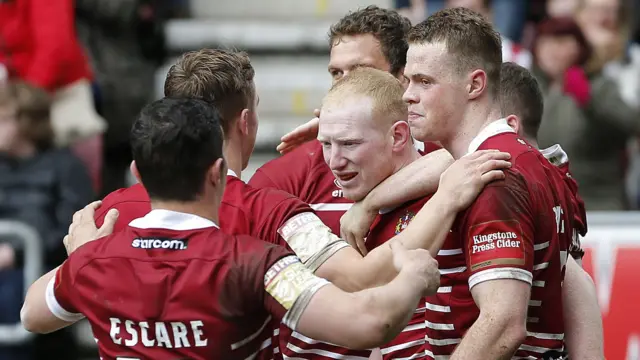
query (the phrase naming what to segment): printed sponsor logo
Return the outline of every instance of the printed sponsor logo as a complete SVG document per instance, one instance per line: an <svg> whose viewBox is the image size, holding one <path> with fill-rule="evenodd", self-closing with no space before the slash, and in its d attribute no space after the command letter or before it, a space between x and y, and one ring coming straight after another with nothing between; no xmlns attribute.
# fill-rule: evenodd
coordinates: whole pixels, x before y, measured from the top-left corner
<svg viewBox="0 0 640 360"><path fill-rule="evenodd" d="M314 213L310 212L307 212L296 215L287 221L284 226L282 226L278 231L278 232L286 242L290 237L303 228L308 224L313 223L320 220Z"/></svg>
<svg viewBox="0 0 640 360"><path fill-rule="evenodd" d="M132 241L132 247L142 249L158 249L179 250L183 250L187 249L187 241L182 239L167 239L145 238L137 238Z"/></svg>
<svg viewBox="0 0 640 360"><path fill-rule="evenodd" d="M524 248L520 234L521 232L519 223L514 220L509 220L505 221L491 221L479 224L470 228L470 237L467 242L468 252L470 258L471 270L474 271L485 267L497 265L524 265L525 261L525 257Z"/></svg>

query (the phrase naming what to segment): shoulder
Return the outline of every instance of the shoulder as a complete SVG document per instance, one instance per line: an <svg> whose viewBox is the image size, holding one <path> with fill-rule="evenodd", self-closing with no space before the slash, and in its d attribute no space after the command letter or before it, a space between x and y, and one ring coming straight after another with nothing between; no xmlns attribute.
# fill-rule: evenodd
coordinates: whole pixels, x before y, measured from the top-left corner
<svg viewBox="0 0 640 360"><path fill-rule="evenodd" d="M139 218L147 214L151 209L149 196L142 184L136 184L130 187L120 189L110 193L103 199L100 207L96 212L94 218L101 222L106 214L111 209L117 209L120 213L116 225L116 231L123 228L134 219Z"/></svg>
<svg viewBox="0 0 640 360"><path fill-rule="evenodd" d="M242 208L249 208L253 211L267 211L284 206L294 206L307 207L309 206L294 196L284 191L272 188L256 188L237 179L234 179L229 197L225 191L225 198L226 202Z"/></svg>
<svg viewBox="0 0 640 360"><path fill-rule="evenodd" d="M313 140L302 145L290 152L275 159L269 161L259 168L260 171L265 171L272 175L288 174L293 170L302 170L305 168L304 164L311 164L318 156L322 157L322 146L317 140Z"/></svg>

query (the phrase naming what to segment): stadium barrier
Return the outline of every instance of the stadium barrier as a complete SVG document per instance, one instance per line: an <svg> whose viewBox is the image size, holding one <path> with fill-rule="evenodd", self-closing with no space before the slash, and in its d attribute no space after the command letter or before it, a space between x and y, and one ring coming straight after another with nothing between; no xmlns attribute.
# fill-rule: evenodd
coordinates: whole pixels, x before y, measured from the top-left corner
<svg viewBox="0 0 640 360"><path fill-rule="evenodd" d="M606 213L590 212L588 216L589 231L583 242L586 252L583 264L595 282L603 318L606 359L611 360L640 360L640 212L616 212ZM77 327L76 335L80 337L81 343L86 346L95 347L95 341L85 321Z"/></svg>
<svg viewBox="0 0 640 360"><path fill-rule="evenodd" d="M24 251L24 263L23 267L24 283L24 291L25 295L29 286L41 276L43 272L43 252L41 239L36 230L32 227L21 222L15 221L8 221L2 220L0 223L0 237L8 236L12 240L20 242ZM0 345L16 345L23 344L32 339L34 334L26 331L20 322L13 324L0 324Z"/></svg>

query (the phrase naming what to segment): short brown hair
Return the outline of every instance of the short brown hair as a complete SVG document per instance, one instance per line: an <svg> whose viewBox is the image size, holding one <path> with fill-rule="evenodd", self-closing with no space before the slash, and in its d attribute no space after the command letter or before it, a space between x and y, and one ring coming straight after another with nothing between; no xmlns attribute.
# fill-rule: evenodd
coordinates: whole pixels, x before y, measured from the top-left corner
<svg viewBox="0 0 640 360"><path fill-rule="evenodd" d="M502 61L502 44L500 36L490 23L479 14L466 8L449 8L437 12L421 23L411 29L408 36L409 44L416 44L444 42L453 62L457 72L462 73L476 69L483 69L487 75L488 81L487 87L492 95L497 96L500 83L500 68Z"/></svg>
<svg viewBox="0 0 640 360"><path fill-rule="evenodd" d="M511 114L517 115L520 119L523 129L524 135L528 138L536 140L541 122L544 108L543 101L543 96L538 83L529 70L517 64L510 62L502 63L501 69L500 100L502 115L507 116Z"/></svg>
<svg viewBox="0 0 640 360"><path fill-rule="evenodd" d="M336 82L331 88L323 100L322 104L323 108L326 104L339 105L344 101L349 100L353 100L353 96L363 96L373 99L373 114L383 115L386 117L391 117L393 122L401 120L406 120L408 115L408 109L406 104L402 98L404 92L404 88L400 82L390 73L380 70L368 67L358 67Z"/></svg>
<svg viewBox="0 0 640 360"><path fill-rule="evenodd" d="M336 23L332 25L329 31L329 44L331 48L338 43L343 36L350 36L370 34L380 43L382 52L390 65L390 72L397 75L406 64L406 55L408 48L406 37L411 27L410 21L393 10L380 8L372 5L365 8L350 12Z"/></svg>
<svg viewBox="0 0 640 360"><path fill-rule="evenodd" d="M19 133L34 144L39 151L44 151L53 147L54 135L50 117L52 104L50 95L43 89L37 87L23 81L11 81L0 86L0 106L15 106L16 110L16 120L18 123Z"/></svg>
<svg viewBox="0 0 640 360"><path fill-rule="evenodd" d="M253 81L255 72L246 53L227 50L213 49L202 49L185 53L170 69L167 75L164 86L164 93L166 97L179 98L190 98L201 99L211 104L221 113L223 130L226 135L232 122L243 109L253 109L253 103L255 95L255 87Z"/></svg>

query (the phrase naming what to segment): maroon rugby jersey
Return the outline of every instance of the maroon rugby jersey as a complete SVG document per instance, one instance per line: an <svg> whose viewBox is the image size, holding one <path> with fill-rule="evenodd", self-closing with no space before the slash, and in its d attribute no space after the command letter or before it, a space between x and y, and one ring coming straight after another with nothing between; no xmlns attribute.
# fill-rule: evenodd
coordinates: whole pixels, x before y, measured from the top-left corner
<svg viewBox="0 0 640 360"><path fill-rule="evenodd" d="M281 191L256 189L246 184L231 171L229 171L225 190L219 212L221 227L226 233L237 235L242 234L249 235L271 243L285 246L287 245L276 232L288 219L299 213L312 212L309 206L290 194ZM127 227L129 223L135 219L145 216L151 209L149 197L142 184L136 184L128 188L115 191L105 197L100 208L96 211L95 218L97 224L101 225L108 210L114 208L120 212L114 231L118 231Z"/></svg>
<svg viewBox="0 0 640 360"><path fill-rule="evenodd" d="M322 146L319 141L315 140L306 143L286 154L268 162L258 169L249 181L250 185L256 188L273 188L284 191L297 197L312 207L316 212L319 218L331 229L334 234L340 234L340 219L351 206L353 201L343 197L343 193L334 176L324 159ZM423 156L441 147L433 143L423 143L415 141L415 146Z"/></svg>
<svg viewBox="0 0 640 360"><path fill-rule="evenodd" d="M432 357L451 355L465 333L477 319L479 312L470 291L476 284L495 279L516 279L532 285L527 322L528 336L517 352L516 357L540 357L546 350L563 350L564 329L562 303L562 284L567 257L567 250L571 242L571 222L573 209L564 182L557 169L544 158L541 153L516 135L504 120L499 120L486 127L470 145L469 150L496 149L511 153L512 168L505 171L506 179L488 184L469 209L459 215L439 255L446 254L438 257L441 276L441 287L436 295L426 298L425 324L426 328L427 354Z"/></svg>
<svg viewBox="0 0 640 360"><path fill-rule="evenodd" d="M425 342L425 302L423 298L408 325L395 339L381 347L381 351L385 360L400 359L422 359L426 357L427 346ZM395 209L383 210L376 218L370 230L366 243L367 249L370 251L386 242L404 230L427 201L430 196L409 202ZM440 261L440 255L435 259Z"/></svg>
<svg viewBox="0 0 640 360"><path fill-rule="evenodd" d="M570 191L572 203L574 208L573 227L573 236L572 243L569 249L570 254L577 260L581 259L584 255L584 251L581 246L581 242L580 237L584 237L587 232L587 225L586 210L584 202L578 193L578 184L572 176L569 170L570 166L568 156L561 147L557 144L548 148L540 150L541 152L549 162L557 167L565 181L566 184Z"/></svg>
<svg viewBox="0 0 640 360"><path fill-rule="evenodd" d="M282 318L294 328L297 320L287 310L298 305L291 301L305 292L289 293L298 287L286 283L296 276L305 277L302 288L313 292L327 282L313 276L288 249L246 236L232 236L222 233L213 222L198 216L164 210L154 210L142 218L136 219L122 231L82 246L65 261L47 287L47 303L51 312L63 320L74 321L86 316L91 324L102 359L244 359L255 356L272 332L267 326L271 317ZM284 298L279 297L282 285L289 291Z"/></svg>

